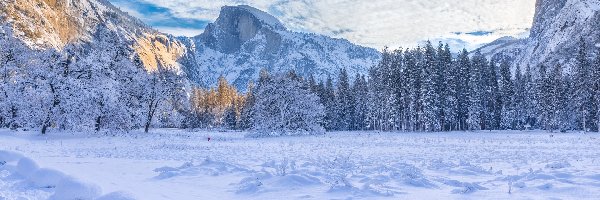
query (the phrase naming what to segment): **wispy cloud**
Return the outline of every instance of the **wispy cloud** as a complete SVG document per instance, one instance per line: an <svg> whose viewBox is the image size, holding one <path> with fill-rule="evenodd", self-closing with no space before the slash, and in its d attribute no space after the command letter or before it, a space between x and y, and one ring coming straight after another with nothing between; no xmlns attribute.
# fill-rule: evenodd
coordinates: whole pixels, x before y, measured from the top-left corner
<svg viewBox="0 0 600 200"><path fill-rule="evenodd" d="M379 48L386 46L396 47L401 46L414 46L425 40L440 40L453 41L455 48L473 48L503 36L521 36L527 33L533 18L535 0L376 0L225 0L109 0L121 7L128 4L139 4L149 9L133 9L142 20L156 26L188 29L195 22L183 23L178 28L176 24L170 24L165 20L174 19L192 19L201 22L214 21L218 16L220 8L225 5L235 5L246 4L256 7L276 16L291 30L313 32L331 36L345 38L353 42L372 47ZM200 23L193 27L198 30L204 27ZM127 6L131 9L137 6Z"/></svg>
<svg viewBox="0 0 600 200"><path fill-rule="evenodd" d="M170 8L151 3L141 0L111 0L111 2L122 10L133 16L141 19L149 25L154 27L164 32L175 35L194 36L202 32L205 27L209 22L208 20L196 17L187 17L178 15L175 11Z"/></svg>

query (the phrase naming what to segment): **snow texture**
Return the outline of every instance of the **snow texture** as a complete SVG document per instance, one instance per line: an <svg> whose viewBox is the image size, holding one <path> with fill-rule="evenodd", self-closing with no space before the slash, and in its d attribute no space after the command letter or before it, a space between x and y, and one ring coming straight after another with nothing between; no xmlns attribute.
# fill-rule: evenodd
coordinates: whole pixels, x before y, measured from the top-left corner
<svg viewBox="0 0 600 200"><path fill-rule="evenodd" d="M149 134L134 133L124 136L99 136L90 137L85 134L56 133L51 136L41 137L34 133L0 130L0 156L6 164L0 167L0 197L6 199L120 199L278 199L284 197L294 199L547 199L594 199L600 195L600 153L597 149L599 135L587 133L550 134L536 131L528 132L494 131L437 133L409 133L341 132L315 136L268 138L245 138L243 132L191 132L169 129L161 129ZM44 167L28 179L15 174L14 166L23 158L14 158L20 154L26 155ZM55 187L51 187L63 173L67 175ZM101 191L117 191L103 195ZM60 169L61 173L45 167ZM40 185L28 184L34 181ZM207 137L214 138L209 143Z"/></svg>

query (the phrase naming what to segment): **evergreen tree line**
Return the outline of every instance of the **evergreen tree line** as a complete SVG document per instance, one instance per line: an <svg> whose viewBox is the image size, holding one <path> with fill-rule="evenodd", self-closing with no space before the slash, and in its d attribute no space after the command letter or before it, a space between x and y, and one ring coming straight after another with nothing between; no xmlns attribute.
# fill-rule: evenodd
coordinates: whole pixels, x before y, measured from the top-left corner
<svg viewBox="0 0 600 200"><path fill-rule="evenodd" d="M312 76L304 78L293 72L270 74L263 69L256 84L251 83L245 94L240 93L221 76L215 88L192 87L184 76L167 69L169 66L159 66L157 71L147 71L132 48L133 44L119 39L123 37L106 29L98 28L95 40L87 44L68 46L61 50L35 50L11 36L10 30L0 30L0 92L0 128L22 129L39 129L43 134L50 130L123 130L143 129L147 132L152 127L194 128L250 130L261 136L308 134L329 131L372 130L393 131L431 131L544 129L550 131L584 130L597 131L600 124L600 54L588 55L589 46L582 38L574 56L575 63L567 70L560 65L546 66L520 66L514 68L506 61L489 61L478 51L471 55L465 50L453 56L448 45L439 44L436 48L429 42L424 47L392 50L384 49L380 63L369 70L369 74L350 77L345 69L341 69L335 80L331 77L317 81Z"/></svg>
<svg viewBox="0 0 600 200"><path fill-rule="evenodd" d="M411 49L384 50L381 62L370 70L368 78L359 75L354 78L353 84L349 83L348 76L345 70L341 70L336 83L330 78L317 84L310 78L311 88L320 98L321 103L325 106L325 116L322 124L328 131L360 130L405 131L453 131L476 130L510 130L541 129L551 131L563 131L574 130L597 131L600 124L600 54L588 55L588 46L582 38L575 57L575 63L568 74L561 65L551 66L539 65L536 72L529 66L520 66L513 70L507 61L490 61L478 51L471 55L464 49L454 57L449 47L440 43L436 48L429 41L425 46Z"/></svg>

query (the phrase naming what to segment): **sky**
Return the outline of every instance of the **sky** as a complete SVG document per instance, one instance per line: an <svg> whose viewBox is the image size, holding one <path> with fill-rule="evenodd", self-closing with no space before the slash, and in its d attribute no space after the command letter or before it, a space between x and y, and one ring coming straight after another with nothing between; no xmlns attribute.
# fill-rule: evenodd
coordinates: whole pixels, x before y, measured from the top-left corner
<svg viewBox="0 0 600 200"><path fill-rule="evenodd" d="M217 19L221 6L250 5L273 15L292 31L317 33L337 38L343 38L360 45L381 49L387 46L392 48L416 46L426 41L449 43L453 49L465 48L472 50L503 36L527 37L532 23L535 10L535 0L251 0L108 0L122 10L163 32L179 36L194 36L202 33L205 26Z"/></svg>

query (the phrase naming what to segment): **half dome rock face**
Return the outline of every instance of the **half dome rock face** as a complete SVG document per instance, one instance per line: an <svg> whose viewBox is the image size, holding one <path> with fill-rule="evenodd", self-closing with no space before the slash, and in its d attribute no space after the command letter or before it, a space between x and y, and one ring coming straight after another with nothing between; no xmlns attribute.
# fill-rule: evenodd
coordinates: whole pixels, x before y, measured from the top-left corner
<svg viewBox="0 0 600 200"><path fill-rule="evenodd" d="M218 77L223 75L239 89L244 90L250 80L256 79L261 69L266 69L272 72L284 72L293 70L302 76L313 75L317 78L323 79L329 76L336 76L340 69L345 68L351 75L358 74L367 74L368 69L376 64L380 58L380 53L373 49L355 45L346 40L332 38L320 35L294 32L290 31L278 20L273 16L250 6L224 6L217 20L206 27L205 32L198 36L185 41L192 56L187 56L182 62L187 66L186 71L191 79L202 85L211 85L216 83Z"/></svg>
<svg viewBox="0 0 600 200"><path fill-rule="evenodd" d="M277 48L280 43L281 38L273 31L276 30L286 31L285 27L274 17L254 8L247 6L239 6L235 7L227 6L222 8L220 15L215 23L212 23L207 26L204 33L198 37L205 42L206 46L222 53L233 53L240 50L240 49L244 43L254 38L259 34L265 35L271 49Z"/></svg>

